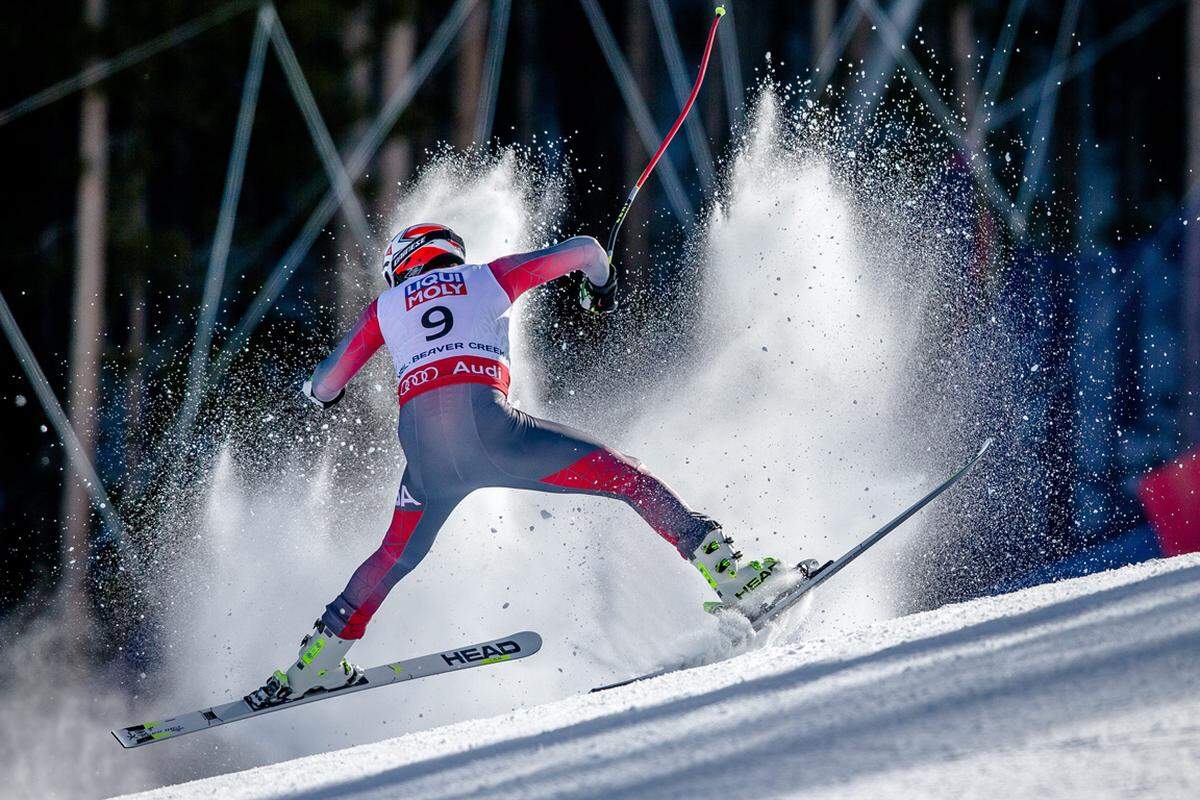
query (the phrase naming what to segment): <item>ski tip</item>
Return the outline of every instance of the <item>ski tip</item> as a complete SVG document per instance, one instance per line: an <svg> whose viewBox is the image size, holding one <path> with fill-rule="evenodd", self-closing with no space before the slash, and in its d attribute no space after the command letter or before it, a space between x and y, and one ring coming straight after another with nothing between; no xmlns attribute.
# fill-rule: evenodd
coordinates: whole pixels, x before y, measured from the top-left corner
<svg viewBox="0 0 1200 800"><path fill-rule="evenodd" d="M595 687L589 690L589 693L596 693L626 686L659 677L678 670L685 669L687 665L677 665L677 666L659 669L652 672L628 678L615 682Z"/></svg>
<svg viewBox="0 0 1200 800"><path fill-rule="evenodd" d="M726 9L724 5L717 5L714 13L719 17L726 15Z"/></svg>
<svg viewBox="0 0 1200 800"><path fill-rule="evenodd" d="M994 437L988 436L984 441L978 452L978 456L981 456L987 452L995 441Z"/></svg>
<svg viewBox="0 0 1200 800"><path fill-rule="evenodd" d="M522 646L528 648L528 654L532 654L538 652L541 648L543 641L542 637L535 631L526 630L514 634L509 638L516 639L520 638L522 641Z"/></svg>
<svg viewBox="0 0 1200 800"><path fill-rule="evenodd" d="M114 729L109 732L116 740L120 744L123 749L130 749L135 746L129 738L125 729Z"/></svg>

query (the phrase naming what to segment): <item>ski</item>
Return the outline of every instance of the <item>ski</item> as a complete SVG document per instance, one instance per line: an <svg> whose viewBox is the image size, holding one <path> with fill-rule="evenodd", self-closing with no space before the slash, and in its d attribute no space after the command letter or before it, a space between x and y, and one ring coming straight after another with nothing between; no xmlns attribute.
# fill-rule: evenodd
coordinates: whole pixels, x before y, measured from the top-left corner
<svg viewBox="0 0 1200 800"><path fill-rule="evenodd" d="M834 576L965 476L983 456L995 440L987 438L977 452L957 471L912 505L837 559L827 562L794 588L763 607L751 619L754 630L759 631L775 617L795 604L806 594Z"/></svg>
<svg viewBox="0 0 1200 800"><path fill-rule="evenodd" d="M123 748L134 748L272 712L396 683L524 658L537 653L543 644L540 635L531 631L522 631L507 637L373 667L365 670L361 679L355 683L336 690L312 692L299 698L257 710L253 709L242 699L158 721L153 721L110 731Z"/></svg>
<svg viewBox="0 0 1200 800"><path fill-rule="evenodd" d="M749 615L754 631L760 631L773 619L796 604L802 597L831 578L905 522L965 476L981 459L995 441L989 437L963 466L890 521L835 560L828 561L795 587L761 607L756 613ZM594 688L590 692L598 692L661 676L690 666L681 665L674 667L662 668L646 674Z"/></svg>

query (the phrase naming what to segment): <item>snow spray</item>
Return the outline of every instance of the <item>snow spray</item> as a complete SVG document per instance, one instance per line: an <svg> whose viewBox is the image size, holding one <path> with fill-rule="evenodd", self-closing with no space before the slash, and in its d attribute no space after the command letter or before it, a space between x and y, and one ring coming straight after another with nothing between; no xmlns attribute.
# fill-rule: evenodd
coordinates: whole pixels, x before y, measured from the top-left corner
<svg viewBox="0 0 1200 800"><path fill-rule="evenodd" d="M556 328L548 341L535 341L521 316L534 313L552 288L530 294L514 312L512 402L527 411L575 425L640 458L694 507L719 519L749 558L773 555L786 561L834 556L915 497L925 477L911 423L911 370L922 343L921 320L947 270L963 259L962 223L921 165L950 160L915 131L905 142L867 147L856 139L861 127L805 103L788 88L766 87L724 163L721 192L707 207L684 252L645 265L676 275L674 295L653 299L661 312L651 326L615 323L600 355L621 380L599 380L596 370L581 370L572 340L588 336L583 318ZM599 683L681 660L701 662L734 652L728 643L738 632L701 611L709 592L694 570L625 506L601 498L488 490L475 493L455 510L422 566L395 587L352 657L367 665L529 628L545 636L543 653L527 662L319 704L175 742L167 755L113 752L131 771L152 768L165 780L180 780L370 741L556 699ZM394 375L380 356L357 378L343 405L325 415L260 391L254 418L242 417L201 487L203 514L179 514L189 528L163 522L163 555L171 564L175 589L159 613L163 662L138 700L163 709L190 709L250 690L295 655L296 642L386 530L405 459L395 439ZM383 227L436 218L463 233L471 261L484 261L577 232L557 230L564 200L562 171L538 170L527 155L465 156L436 153ZM773 639L828 636L894 614L892 555L912 539L911 532L885 544L812 600L810 611ZM544 394L535 374L553 375L560 392ZM366 296L376 270L356 264Z"/></svg>
<svg viewBox="0 0 1200 800"><path fill-rule="evenodd" d="M182 541L171 566L179 589L161 615L167 652L152 695L154 708L181 709L210 703L255 688L276 668L293 660L299 640L358 564L376 548L388 525L405 460L396 438L395 376L383 354L366 366L338 408L324 414L259 389L259 410L241 420L234 441L221 449L203 487L199 527ZM352 657L364 666L509 633L562 615L546 613L531 621L530 608L554 608L570 588L542 578L530 586L530 564L550 563L562 541L548 541L534 531L545 520L528 495L495 490L478 492L460 505L440 533L433 551L417 571L397 585ZM563 695L560 650L530 669L498 669L478 682L451 675L425 691L399 691L366 700L351 695L330 708L275 715L172 744L171 762L191 769L168 776L178 780L371 741L470 717L487 716ZM479 262L541 246L553 238L564 197L563 172L534 152L509 150L489 155L456 153L446 148L435 153L378 231L380 242L401 226L432 218L451 226L466 239L469 261ZM536 402L533 381L525 375L520 301L515 309L512 334L514 403ZM354 263L363 297L379 292L373 258L365 265ZM335 318L342 309L312 308L312 318ZM542 633L563 642L561 631L543 623Z"/></svg>
<svg viewBox="0 0 1200 800"><path fill-rule="evenodd" d="M922 458L928 447L912 424L915 364L922 358L922 320L944 276L966 261L961 211L950 200L941 166L953 162L947 149L912 129L901 143L864 144L859 125L789 96L791 89L767 85L741 131L722 177L724 188L691 236L690 259L645 264L644 269L674 271L678 288L673 304L653 297L656 307L670 308L655 334L640 328L610 341L605 358L621 365L624 387L578 386L555 404L555 416L602 432L614 445L639 458L696 509L718 518L747 558L833 558L911 502L943 467ZM569 536L606 543L587 552L600 607L585 648L604 681L671 663L699 663L732 653L731 637L753 646L810 635L829 635L894 615L900 582L894 559L924 524L920 518L790 615L789 622L748 643L700 610L709 590L686 563L661 548L626 508L592 505ZM569 370L570 352L553 359L551 373Z"/></svg>

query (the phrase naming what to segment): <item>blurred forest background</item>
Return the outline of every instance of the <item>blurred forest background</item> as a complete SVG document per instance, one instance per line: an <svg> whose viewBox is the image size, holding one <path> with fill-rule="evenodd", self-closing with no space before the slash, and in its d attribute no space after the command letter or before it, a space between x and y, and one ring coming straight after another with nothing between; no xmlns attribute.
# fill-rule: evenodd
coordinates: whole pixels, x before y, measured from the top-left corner
<svg viewBox="0 0 1200 800"><path fill-rule="evenodd" d="M612 215L689 89L712 7L698 0L586 0L579 2L328 0L271 3L89 0L81 3L7 4L1 26L0 149L6 188L0 232L0 291L7 339L0 351L0 614L65 601L74 614L102 618L107 588L119 568L122 537L136 537L138 500L180 476L163 476L164 452L184 446L181 432L227 401L237 382L212 380L218 370L290 387L300 375L273 375L260 344L315 349L323 337L293 335L313 306L356 289L337 272L372 260L400 187L437 147L489 142L572 153L579 173L562 232L604 235ZM957 155L965 182L981 198L972 263L961 267L981 281L1002 281L999 295L1045 302L1037 340L1054 375L1035 439L1059 467L1042 474L1037 554L1019 559L989 558L990 566L917 599L925 605L1189 548L1177 504L1164 513L1151 480L1160 466L1188 475L1187 449L1200 441L1200 229L1195 190L1200 161L1200 0L961 2L957 0L758 0L732 3L699 105L625 226L629 253L676 247L687 212L706 203L767 60L780 79L808 79L808 98L827 105L879 102L900 82L916 86ZM276 302L257 310L253 298L281 263L295 272ZM968 562L1007 546L982 540L942 558ZM241 186L234 217L226 209L231 181ZM340 252L328 231L361 245ZM998 273L1001 251L1022 268ZM253 131L237 120L251 102ZM574 315L566 289L558 311Z"/></svg>

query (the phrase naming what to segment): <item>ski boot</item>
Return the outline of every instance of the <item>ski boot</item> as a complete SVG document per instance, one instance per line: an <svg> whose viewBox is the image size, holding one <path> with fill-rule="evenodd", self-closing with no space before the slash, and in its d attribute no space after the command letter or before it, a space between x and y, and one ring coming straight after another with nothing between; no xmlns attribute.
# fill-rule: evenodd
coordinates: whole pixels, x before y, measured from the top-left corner
<svg viewBox="0 0 1200 800"><path fill-rule="evenodd" d="M740 563L743 554L732 549L733 539L725 535L717 523L711 522L712 526L689 560L698 569L721 600L704 602L705 610L711 613L726 608L733 607L760 589L774 574L781 562L769 556L761 561L752 561L744 565Z"/></svg>
<svg viewBox="0 0 1200 800"><path fill-rule="evenodd" d="M314 691L331 691L359 682L363 674L361 670L346 660L345 655L355 641L342 639L332 634L319 619L314 625L314 630L302 639L297 661L285 672L277 670L264 685L244 698L249 707L256 710L294 700Z"/></svg>
<svg viewBox="0 0 1200 800"><path fill-rule="evenodd" d="M814 576L816 572L820 569L821 564L818 560L809 558L802 561L797 565L797 569L805 580Z"/></svg>

